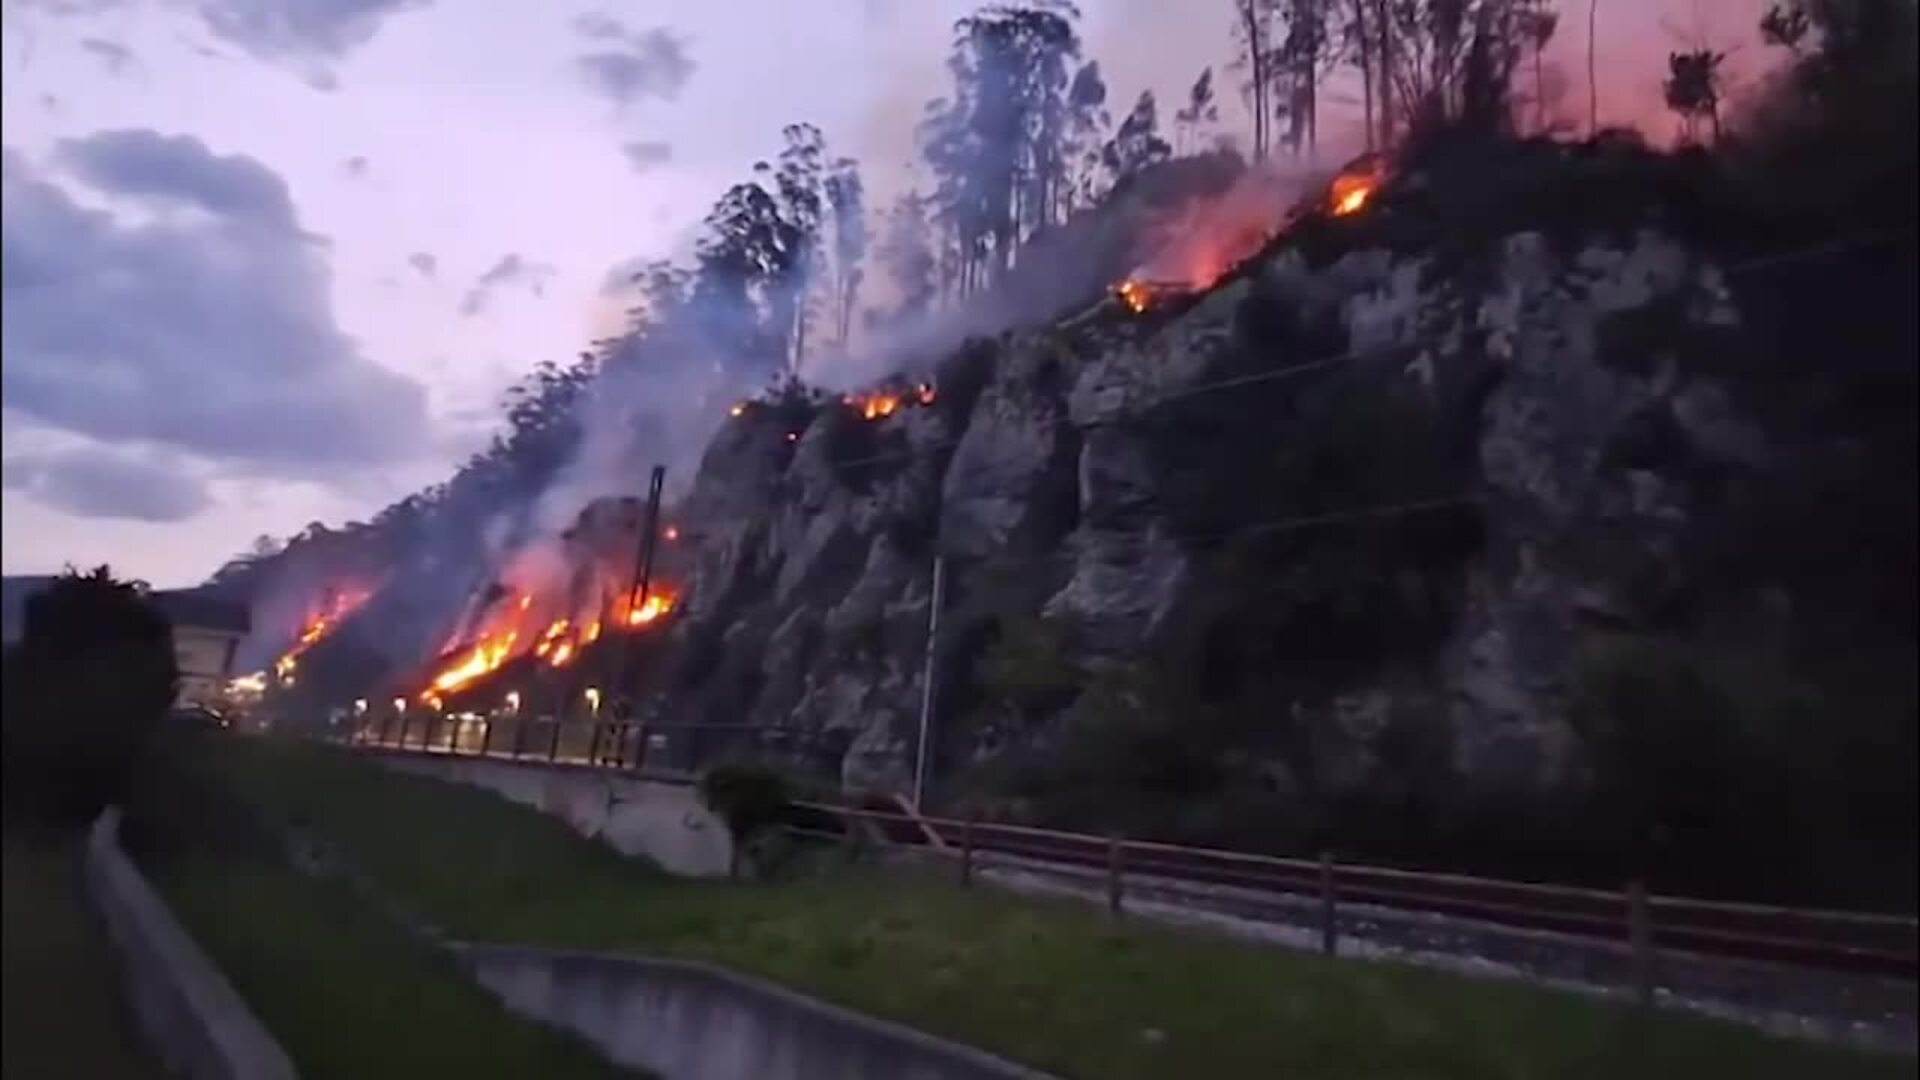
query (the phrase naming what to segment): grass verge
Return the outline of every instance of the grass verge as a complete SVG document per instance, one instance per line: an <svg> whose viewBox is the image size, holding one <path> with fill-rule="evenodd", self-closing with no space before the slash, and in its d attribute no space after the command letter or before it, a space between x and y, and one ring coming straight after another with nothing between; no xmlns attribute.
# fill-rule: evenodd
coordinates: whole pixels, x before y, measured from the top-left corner
<svg viewBox="0 0 1920 1080"><path fill-rule="evenodd" d="M290 869L255 861L192 853L167 859L153 874L169 905L282 1045L306 1080L368 1080L447 1076L509 1080L628 1077L577 1039L514 1017L447 960L407 938L340 885L313 881Z"/></svg>
<svg viewBox="0 0 1920 1080"><path fill-rule="evenodd" d="M279 841L209 768L219 765L226 743L181 741L149 773L148 782L133 800L123 838L170 908L293 1060L305 1080L373 1080L455 1076L468 1080L589 1080L637 1076L605 1060L581 1038L513 1015L442 952L412 937L342 880L305 875L291 864Z"/></svg>
<svg viewBox="0 0 1920 1080"><path fill-rule="evenodd" d="M458 938L608 949L631 948L716 961L864 1011L981 1046L1064 1076L1093 1078L1296 1077L1695 1078L1705 1076L1850 1078L1911 1075L1912 1062L1770 1037L1684 1014L1646 1014L1564 993L1389 964L1332 960L1139 922L1114 923L1086 907L875 872L854 872L775 886L674 880L573 834L558 822L473 789L384 771L344 753L288 744L252 743L226 747L223 767L249 797L326 835L376 880Z"/></svg>
<svg viewBox="0 0 1920 1080"><path fill-rule="evenodd" d="M89 911L82 894L80 863L83 833L26 831L9 826L4 833L4 925L0 987L5 1032L0 1037L0 1075L10 1078L88 1077L103 1080L158 1080L165 1075L159 1064L145 1053L129 1010L122 999L119 967L104 929Z"/></svg>

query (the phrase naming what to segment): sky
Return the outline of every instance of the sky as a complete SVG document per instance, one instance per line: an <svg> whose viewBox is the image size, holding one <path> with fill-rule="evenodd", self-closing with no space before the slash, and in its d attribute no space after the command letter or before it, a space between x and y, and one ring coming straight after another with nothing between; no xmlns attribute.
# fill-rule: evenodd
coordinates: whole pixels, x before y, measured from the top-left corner
<svg viewBox="0 0 1920 1080"><path fill-rule="evenodd" d="M923 102L941 93L951 24L974 0L603 0L5 0L0 57L0 131L4 132L4 250L0 252L0 569L11 575L102 564L166 588L194 584L258 537L353 520L445 476L495 431L499 394L542 360L566 361L616 325L622 304L606 283L620 265L688 253L711 200L778 148L782 126L806 120L822 128L834 153L859 157L876 206L915 182L913 129ZM1699 41L1730 52L1735 70L1750 70L1763 52L1752 31L1765 0L1597 0L1601 121L1663 125L1658 84L1666 53ZM1080 0L1085 56L1100 60L1117 113L1143 88L1159 94L1164 121L1201 68L1231 59L1228 0ZM1567 113L1584 116L1587 0L1564 0L1549 73ZM1236 98L1225 95L1222 130L1245 125Z"/></svg>

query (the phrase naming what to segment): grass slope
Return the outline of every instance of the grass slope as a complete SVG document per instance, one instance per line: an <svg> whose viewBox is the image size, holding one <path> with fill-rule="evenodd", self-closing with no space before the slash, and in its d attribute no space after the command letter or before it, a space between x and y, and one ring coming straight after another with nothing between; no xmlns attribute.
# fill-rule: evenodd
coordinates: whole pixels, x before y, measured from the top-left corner
<svg viewBox="0 0 1920 1080"><path fill-rule="evenodd" d="M866 871L777 886L676 881L571 834L562 824L473 789L386 772L342 753L258 742L229 747L224 767L250 797L329 836L379 882L455 935L472 939L651 951L713 960L872 1013L978 1045L1066 1076L1093 1078L1293 1077L1693 1078L1706 1076L1847 1078L1910 1075L1913 1063L1762 1036L1733 1026L1672 1014L1647 1015L1563 993L1388 964L1332 960L1137 922L1115 923L1083 907Z"/></svg>
<svg viewBox="0 0 1920 1080"><path fill-rule="evenodd" d="M122 1004L119 966L103 928L89 912L80 887L81 834L24 832L8 827L4 839L4 958L0 1002L4 1002L4 1033L0 1040L0 1074L12 1080L84 1077L100 1080L158 1080L165 1071L143 1051L130 1011Z"/></svg>
<svg viewBox="0 0 1920 1080"><path fill-rule="evenodd" d="M257 861L193 854L169 859L155 870L156 882L175 912L290 1055L306 1080L368 1080L455 1076L468 1080L540 1078L546 1080L627 1076L572 1037L514 1017L443 958L412 942L341 886L313 882L290 869Z"/></svg>

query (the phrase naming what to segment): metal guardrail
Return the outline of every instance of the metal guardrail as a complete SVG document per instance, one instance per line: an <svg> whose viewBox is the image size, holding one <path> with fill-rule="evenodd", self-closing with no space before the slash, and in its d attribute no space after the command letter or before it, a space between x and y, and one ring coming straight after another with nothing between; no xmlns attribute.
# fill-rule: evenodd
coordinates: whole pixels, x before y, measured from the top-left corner
<svg viewBox="0 0 1920 1080"><path fill-rule="evenodd" d="M1410 912L1458 917L1520 930L1545 931L1625 948L1632 954L1644 995L1650 997L1654 952L1669 951L1914 980L1920 967L1915 948L1920 926L1912 917L1739 904L1649 894L1640 882L1615 891L1344 863L1327 855L1311 860L981 821L932 817L810 802L805 808L874 826L891 843L920 847L959 862L961 881L970 881L979 856L994 855L1100 872L1107 880L1110 909L1123 911L1128 876L1164 883L1234 888L1240 900L1270 895L1297 917L1302 899L1320 905L1324 948L1334 951L1338 905L1363 904Z"/></svg>
<svg viewBox="0 0 1920 1080"><path fill-rule="evenodd" d="M865 804L801 801L794 806L840 824L840 832L809 827L795 831L813 840L845 835L863 822L889 843L923 850L958 862L961 883L971 883L979 856L990 855L1097 873L1105 878L1109 909L1121 914L1130 876L1142 883L1231 887L1240 906L1298 917L1302 901L1318 904L1324 950L1336 950L1339 905L1362 904L1414 913L1456 917L1512 929L1554 933L1629 950L1642 997L1651 998L1655 952L1666 951L1914 980L1920 973L1920 923L1911 917L1754 905L1650 894L1637 881L1618 891L1391 868L1338 861L1329 854L1313 860L983 821L915 815L898 797L873 796ZM512 762L644 771L649 778L686 782L691 775L647 767L649 733L638 722L568 723L537 718L416 722L411 730L355 731L348 744L371 749L492 758Z"/></svg>

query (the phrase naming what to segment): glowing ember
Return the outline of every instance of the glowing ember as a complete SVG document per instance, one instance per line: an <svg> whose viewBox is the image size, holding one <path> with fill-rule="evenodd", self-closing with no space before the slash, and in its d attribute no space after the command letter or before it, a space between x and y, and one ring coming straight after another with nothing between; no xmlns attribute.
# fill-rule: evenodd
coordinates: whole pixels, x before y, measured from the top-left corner
<svg viewBox="0 0 1920 1080"><path fill-rule="evenodd" d="M932 404L936 398L935 388L929 383L918 383L910 390L899 388L880 389L843 395L842 403L860 413L864 419L871 421L891 416L904 406L914 404L924 406Z"/></svg>
<svg viewBox="0 0 1920 1080"><path fill-rule="evenodd" d="M790 442L797 442L799 436L799 432L789 432L786 436L786 441Z"/></svg>
<svg viewBox="0 0 1920 1080"><path fill-rule="evenodd" d="M746 408L746 402L740 402L734 404L730 409L730 416L737 418L745 414Z"/></svg>
<svg viewBox="0 0 1920 1080"><path fill-rule="evenodd" d="M676 598L670 593L662 591L650 591L637 608L631 608L625 613L624 620L627 626L634 627L642 626L655 622L674 609Z"/></svg>
<svg viewBox="0 0 1920 1080"><path fill-rule="evenodd" d="M1364 184L1350 185L1343 194L1339 192L1339 184L1336 182L1336 192L1333 213L1337 216L1343 216L1356 212L1364 207L1371 192L1371 187Z"/></svg>
<svg viewBox="0 0 1920 1080"><path fill-rule="evenodd" d="M1147 280L1137 277L1130 277L1113 288L1114 295L1133 313L1140 314L1171 298L1205 289L1212 284L1214 277L1210 275L1203 280L1180 281Z"/></svg>
<svg viewBox="0 0 1920 1080"><path fill-rule="evenodd" d="M675 527L670 525L665 527L663 534L665 540L674 541L679 538L679 530Z"/></svg>
<svg viewBox="0 0 1920 1080"><path fill-rule="evenodd" d="M1347 216L1358 212L1367 206L1386 178L1385 163L1377 158L1367 158L1346 167L1331 183L1328 192L1328 205L1330 213L1335 216Z"/></svg>

